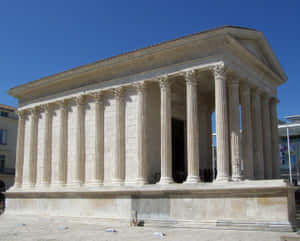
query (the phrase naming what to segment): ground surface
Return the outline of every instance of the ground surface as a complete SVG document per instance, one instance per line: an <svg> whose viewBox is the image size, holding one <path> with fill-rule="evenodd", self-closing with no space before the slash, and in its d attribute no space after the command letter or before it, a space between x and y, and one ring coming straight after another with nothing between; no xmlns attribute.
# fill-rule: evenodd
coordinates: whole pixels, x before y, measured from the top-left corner
<svg viewBox="0 0 300 241"><path fill-rule="evenodd" d="M300 237L295 233L262 232L246 231L211 230L171 228L137 227L131 227L127 224L113 223L115 222L107 223L100 222L95 219L80 219L72 218L50 217L43 217L21 216L15 217L4 215L0 217L0 240L5 241L72 241L146 241L166 240L167 241L192 241L196 240L207 241L214 241L218 240L227 241L279 241L281 236ZM115 229L117 232L112 233L105 231L109 228ZM161 232L166 235L161 237Z"/></svg>

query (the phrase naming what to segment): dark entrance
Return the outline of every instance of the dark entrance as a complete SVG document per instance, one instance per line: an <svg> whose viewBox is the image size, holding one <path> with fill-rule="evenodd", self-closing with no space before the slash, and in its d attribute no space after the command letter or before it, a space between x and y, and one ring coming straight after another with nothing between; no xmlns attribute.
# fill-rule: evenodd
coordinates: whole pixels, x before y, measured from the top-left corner
<svg viewBox="0 0 300 241"><path fill-rule="evenodd" d="M185 144L184 131L184 121L176 119L172 119L172 168L173 178L176 183L181 183L186 179L187 175L185 160L185 155L184 148Z"/></svg>
<svg viewBox="0 0 300 241"><path fill-rule="evenodd" d="M0 213L1 215L4 211L5 207L5 195L1 192L5 192L5 184L1 179L0 181Z"/></svg>

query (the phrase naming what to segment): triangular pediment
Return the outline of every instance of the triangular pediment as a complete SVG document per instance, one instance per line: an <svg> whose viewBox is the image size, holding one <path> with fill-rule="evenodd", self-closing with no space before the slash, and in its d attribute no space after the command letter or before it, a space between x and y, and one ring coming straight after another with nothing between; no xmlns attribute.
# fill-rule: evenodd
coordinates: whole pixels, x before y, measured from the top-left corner
<svg viewBox="0 0 300 241"><path fill-rule="evenodd" d="M259 33L259 34L255 36L256 35L252 36L255 38L246 38L249 36L242 37L238 36L234 36L235 40L237 40L239 44L251 54L273 71L275 73L283 79L287 78L282 68L273 52L265 38Z"/></svg>
<svg viewBox="0 0 300 241"><path fill-rule="evenodd" d="M263 52L260 46L253 40L243 39L239 39L239 41L250 53L256 57L265 64L269 66L270 68L272 67L269 63L268 58Z"/></svg>

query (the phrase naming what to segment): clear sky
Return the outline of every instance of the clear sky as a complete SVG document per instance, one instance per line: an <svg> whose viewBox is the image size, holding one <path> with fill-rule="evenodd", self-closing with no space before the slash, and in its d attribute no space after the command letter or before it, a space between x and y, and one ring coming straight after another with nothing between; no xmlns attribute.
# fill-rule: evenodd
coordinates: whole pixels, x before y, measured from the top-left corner
<svg viewBox="0 0 300 241"><path fill-rule="evenodd" d="M35 0L1 0L0 7L0 103L16 106L17 101L5 93L9 88L75 67L125 52L185 35L225 25L237 25L256 29L262 31L265 35L289 78L287 83L279 87L279 100L278 112L279 118L288 115L300 114L299 104L300 88L299 72L300 68L300 0L248 0L204 1L174 0L170 1L160 0L145 1L141 0L110 0L104 1L98 0L53 0L49 1Z"/></svg>

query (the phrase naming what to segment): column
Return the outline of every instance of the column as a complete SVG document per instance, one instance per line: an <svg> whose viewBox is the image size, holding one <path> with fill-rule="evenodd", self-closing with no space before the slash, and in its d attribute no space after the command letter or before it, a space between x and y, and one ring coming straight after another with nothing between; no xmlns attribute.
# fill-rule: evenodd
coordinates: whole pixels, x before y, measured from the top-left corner
<svg viewBox="0 0 300 241"><path fill-rule="evenodd" d="M229 103L228 102L229 110L229 121L230 133L231 155L231 160L232 180L235 181L239 181L242 179L241 164L241 151L240 128L240 122L239 99L239 81L234 77L228 81L228 95Z"/></svg>
<svg viewBox="0 0 300 241"><path fill-rule="evenodd" d="M37 126L38 116L38 109L36 108L34 108L29 111L31 112L30 119L31 123L30 136L29 151L30 149L28 168L28 179L26 184L31 187L33 187L36 183L37 160L37 130L38 124Z"/></svg>
<svg viewBox="0 0 300 241"><path fill-rule="evenodd" d="M262 102L262 117L263 137L263 144L264 152L263 150L264 158L264 173L265 179L272 179L272 159L271 140L271 135L270 116L269 103L269 99L270 98L265 95L263 95L261 100Z"/></svg>
<svg viewBox="0 0 300 241"><path fill-rule="evenodd" d="M161 176L159 184L164 185L173 183L172 170L172 143L171 120L171 90L170 83L166 77L162 77L160 80L160 99L161 105L160 109L161 125Z"/></svg>
<svg viewBox="0 0 300 241"><path fill-rule="evenodd" d="M138 166L136 183L140 185L144 185L144 184L148 183L147 178L147 153L146 132L146 93L147 95L146 88L146 84L143 82L136 85L138 98L137 123L137 148L138 162L137 164Z"/></svg>
<svg viewBox="0 0 300 241"><path fill-rule="evenodd" d="M273 159L272 168L273 168L272 173L273 177L272 178L276 179L280 178L280 162L279 143L278 127L277 114L277 102L278 102L276 98L272 98L270 102L270 108L271 128L271 135L272 141L271 145L272 149L272 161Z"/></svg>
<svg viewBox="0 0 300 241"><path fill-rule="evenodd" d="M229 181L230 177L229 160L229 145L228 124L227 101L226 83L226 79L225 74L224 65L218 65L213 68L213 72L215 81L215 91L216 127L217 154L217 176L216 181L218 182L225 181Z"/></svg>
<svg viewBox="0 0 300 241"><path fill-rule="evenodd" d="M114 89L115 105L115 142L114 146L115 154L113 169L113 173L112 184L117 185L121 185L124 183L125 173L125 113L124 96L124 92L122 88L117 88L119 89Z"/></svg>
<svg viewBox="0 0 300 241"><path fill-rule="evenodd" d="M85 142L84 138L85 128L85 98L82 94L81 96L76 97L77 112L77 116L76 141L76 154L75 161L73 167L73 171L72 184L76 186L79 186L83 184L84 170L85 148Z"/></svg>
<svg viewBox="0 0 300 241"><path fill-rule="evenodd" d="M253 136L253 142L254 164L254 175L256 179L264 179L264 168L263 147L263 136L261 112L261 102L260 93L258 89L254 89L252 93L252 101L251 105L252 111Z"/></svg>
<svg viewBox="0 0 300 241"><path fill-rule="evenodd" d="M93 94L93 95L95 102L95 157L93 161L92 168L93 166L92 175L90 179L89 185L98 186L103 184L104 176L104 113L103 94L102 92L98 92Z"/></svg>
<svg viewBox="0 0 300 241"><path fill-rule="evenodd" d="M244 170L244 176L245 178L250 180L254 178L253 156L253 139L252 132L253 134L252 126L251 105L250 94L250 90L248 85L244 84L241 87L241 101L242 123L242 147Z"/></svg>
<svg viewBox="0 0 300 241"><path fill-rule="evenodd" d="M188 169L188 175L185 183L197 183L200 181L199 174L199 130L198 107L198 89L197 87L198 83L195 75L195 71L188 71L185 76L186 83L186 87L187 119L187 147Z"/></svg>
<svg viewBox="0 0 300 241"><path fill-rule="evenodd" d="M25 111L18 111L17 113L19 118L18 121L18 134L17 139L16 158L15 177L15 182L14 187L16 188L20 188L22 184L23 174L24 151L24 143L25 125L25 121L26 115Z"/></svg>
<svg viewBox="0 0 300 241"><path fill-rule="evenodd" d="M46 186L50 185L51 173L51 161L52 141L52 126L53 106L50 104L46 104L48 105L43 106L45 113L45 121L44 140L43 147L44 151L43 160L43 167L41 171L41 185Z"/></svg>
<svg viewBox="0 0 300 241"><path fill-rule="evenodd" d="M67 154L67 143L68 139L67 134L67 106L68 108L67 101L63 100L58 102L59 108L59 140L58 160L58 164L54 169L54 173L53 178L54 176L53 184L60 186L66 184L66 174Z"/></svg>

